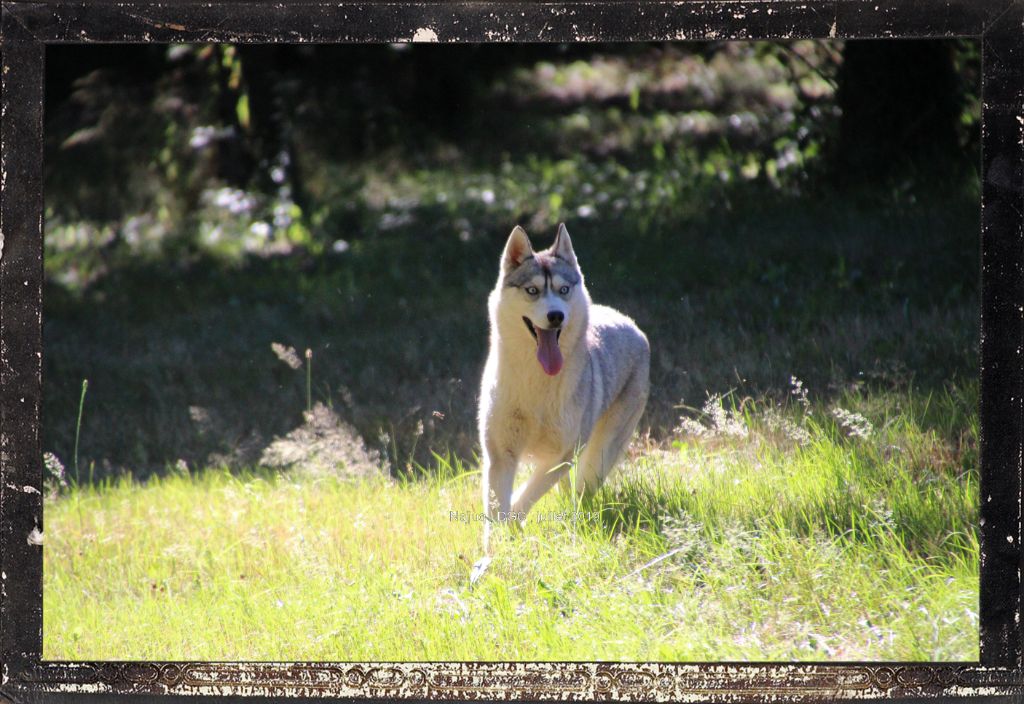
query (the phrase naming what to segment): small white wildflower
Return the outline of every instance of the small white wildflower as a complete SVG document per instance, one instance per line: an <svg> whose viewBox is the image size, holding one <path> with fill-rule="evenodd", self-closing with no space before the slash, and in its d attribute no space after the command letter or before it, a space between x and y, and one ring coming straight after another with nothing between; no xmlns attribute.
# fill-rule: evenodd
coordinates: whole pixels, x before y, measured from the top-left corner
<svg viewBox="0 0 1024 704"><path fill-rule="evenodd" d="M215 245L222 239L223 233L223 229L219 224L210 228L208 224L201 228L200 237L204 243L210 245Z"/></svg>
<svg viewBox="0 0 1024 704"><path fill-rule="evenodd" d="M284 202L280 202L274 205L273 212L273 216L274 226L279 229L285 229L292 223L291 204Z"/></svg>
<svg viewBox="0 0 1024 704"><path fill-rule="evenodd" d="M43 455L43 462L46 473L46 478L47 483L51 483L51 491L55 493L57 491L68 486L66 479L65 468L63 464L57 456L51 452L45 452Z"/></svg>
<svg viewBox="0 0 1024 704"><path fill-rule="evenodd" d="M869 504L868 509L870 516L870 520L874 525L893 530L896 526L892 508L885 503L881 498L876 498Z"/></svg>
<svg viewBox="0 0 1024 704"><path fill-rule="evenodd" d="M203 149L216 139L217 133L216 128L209 126L197 126L191 133L189 141L189 146L194 149Z"/></svg>
<svg viewBox="0 0 1024 704"><path fill-rule="evenodd" d="M870 437L873 431L873 426L864 416L858 413L852 412L837 406L832 409L832 414L837 420L840 426L849 437L854 437L862 439L866 439Z"/></svg>
<svg viewBox="0 0 1024 704"><path fill-rule="evenodd" d="M796 145L792 143L786 144L781 153L777 156L776 161L777 169L781 171L786 169L798 163L800 155Z"/></svg>
<svg viewBox="0 0 1024 704"><path fill-rule="evenodd" d="M727 411L723 406L721 396L716 394L711 396L703 406L702 411L710 420L713 434L744 438L748 436L748 430L743 420L733 411Z"/></svg>
<svg viewBox="0 0 1024 704"><path fill-rule="evenodd" d="M791 395L795 397L796 401L803 407L805 411L809 408L810 403L809 402L807 389L803 387L803 382L794 376L791 376L790 381L791 390L790 391Z"/></svg>
<svg viewBox="0 0 1024 704"><path fill-rule="evenodd" d="M680 418L679 424L675 429L675 433L682 435L688 435L696 437L703 436L707 430L701 423L694 419L686 417Z"/></svg>
<svg viewBox="0 0 1024 704"><path fill-rule="evenodd" d="M207 409L199 406L190 406L188 410L190 418L194 423L209 423L211 420L211 415Z"/></svg>
<svg viewBox="0 0 1024 704"><path fill-rule="evenodd" d="M54 476L64 478L65 467L56 454L49 452L45 452L43 455L44 467Z"/></svg>
<svg viewBox="0 0 1024 704"><path fill-rule="evenodd" d="M257 221L250 225L249 230L253 235L260 239L267 239L271 233L271 229L268 223L261 221Z"/></svg>
<svg viewBox="0 0 1024 704"><path fill-rule="evenodd" d="M272 350L277 357L291 368L296 370L301 368L302 364L296 351L293 347L287 346L273 341L271 345Z"/></svg>
<svg viewBox="0 0 1024 704"><path fill-rule="evenodd" d="M410 224L414 221L413 215L408 212L401 212L397 213L385 212L378 223L381 230L392 230Z"/></svg>
<svg viewBox="0 0 1024 704"><path fill-rule="evenodd" d="M212 192L212 198L213 204L218 207L226 210L234 215L250 212L256 207L256 198L242 190L225 187Z"/></svg>
<svg viewBox="0 0 1024 704"><path fill-rule="evenodd" d="M764 419L766 427L773 432L778 432L782 434L799 445L804 446L809 445L812 439L810 433L802 426L796 423L784 416L775 408L771 408L765 414Z"/></svg>
<svg viewBox="0 0 1024 704"><path fill-rule="evenodd" d="M676 433L698 437L705 436L724 436L738 438L746 438L750 434L743 417L734 411L724 409L720 395L715 394L710 396L701 409L701 413L707 422L707 426L695 419L683 417L675 429Z"/></svg>

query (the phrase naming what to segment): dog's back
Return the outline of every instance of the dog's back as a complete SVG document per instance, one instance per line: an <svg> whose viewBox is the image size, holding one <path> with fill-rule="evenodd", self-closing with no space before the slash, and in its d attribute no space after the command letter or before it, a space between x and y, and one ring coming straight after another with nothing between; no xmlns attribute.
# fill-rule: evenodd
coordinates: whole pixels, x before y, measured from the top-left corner
<svg viewBox="0 0 1024 704"><path fill-rule="evenodd" d="M590 307L590 324L587 337L587 352L592 364L601 377L601 386L607 390L605 395L608 401L615 398L632 375L639 374L646 378L649 371L650 348L647 338L631 318L610 307L595 304Z"/></svg>
<svg viewBox="0 0 1024 704"><path fill-rule="evenodd" d="M585 442L597 421L629 386L629 394L642 393L644 403L648 392L649 364L650 351L647 338L632 319L616 310L607 306L592 304L589 309L589 323L586 336L585 359L585 370L576 386L574 403L587 406L585 415L593 418L588 423L585 419L580 428L581 440Z"/></svg>
<svg viewBox="0 0 1024 704"><path fill-rule="evenodd" d="M645 407L649 391L650 346L647 338L631 318L607 306L591 305L587 341L588 375L580 380L577 394L588 394L595 411L595 423L580 428L584 447L579 459L578 476L584 490L595 491L606 478L621 457Z"/></svg>

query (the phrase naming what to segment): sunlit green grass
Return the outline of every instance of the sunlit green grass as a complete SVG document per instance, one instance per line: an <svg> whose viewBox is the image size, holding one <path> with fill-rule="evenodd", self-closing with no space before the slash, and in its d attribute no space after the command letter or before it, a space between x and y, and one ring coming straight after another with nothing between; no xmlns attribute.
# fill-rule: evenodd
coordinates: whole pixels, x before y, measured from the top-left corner
<svg viewBox="0 0 1024 704"><path fill-rule="evenodd" d="M554 492L539 503L522 533L500 529L494 560L478 582L468 578L479 555L481 523L457 516L478 511L479 473L440 459L433 475L418 479L345 481L332 476L208 470L193 475L173 474L143 484L126 479L73 490L47 504L44 604L45 659L501 660L970 660L978 657L978 573L975 393L970 384L943 393L872 396L850 391L839 400L846 411L863 413L872 426L866 437L852 436L827 408L727 402L715 418L714 402L668 445L636 447L615 481L585 503Z"/></svg>

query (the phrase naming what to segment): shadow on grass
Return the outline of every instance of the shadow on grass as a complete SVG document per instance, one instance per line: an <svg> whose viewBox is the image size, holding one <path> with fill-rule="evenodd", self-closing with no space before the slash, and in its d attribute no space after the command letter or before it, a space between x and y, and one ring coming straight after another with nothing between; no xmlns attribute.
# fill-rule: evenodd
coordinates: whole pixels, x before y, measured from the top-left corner
<svg viewBox="0 0 1024 704"><path fill-rule="evenodd" d="M81 464L100 476L127 470L141 477L184 460L190 466L251 464L271 441L300 425L307 401L305 371L288 368L270 349L274 342L312 352L312 401L324 402L355 427L367 447L382 452L396 472L429 462L433 451L471 457L476 445L475 416L478 379L486 351L486 297L496 277L498 256L512 223L484 216L468 237L450 215L427 206L414 210L412 222L354 239L346 251L224 261L205 256L126 260L84 291L71 291L50 280L45 293L44 449L69 462L82 378L90 379L81 434ZM864 205L835 194L798 197L736 187L701 210L612 215L568 221L592 297L634 316L652 341L652 394L642 425L656 440L667 437L677 423L679 402L699 406L711 392L783 398L794 375L823 399L856 383L883 390L913 383L918 390L940 389L947 380L975 376L977 347L977 206L969 194L924 201ZM552 232L531 232L537 246L546 246Z"/></svg>

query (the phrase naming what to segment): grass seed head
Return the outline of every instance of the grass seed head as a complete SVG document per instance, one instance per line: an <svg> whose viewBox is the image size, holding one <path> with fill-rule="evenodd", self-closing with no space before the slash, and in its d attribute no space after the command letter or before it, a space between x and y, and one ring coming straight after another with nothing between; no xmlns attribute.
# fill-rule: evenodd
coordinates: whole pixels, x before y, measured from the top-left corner
<svg viewBox="0 0 1024 704"><path fill-rule="evenodd" d="M286 364L292 369L297 370L301 368L302 363L294 347L284 345L277 342L271 342L271 348L277 358ZM307 349L307 358L311 357L311 352Z"/></svg>
<svg viewBox="0 0 1024 704"><path fill-rule="evenodd" d="M832 409L832 414L837 420L842 429L848 437L856 438L865 440L871 437L873 430L873 425L861 414L849 411L837 406Z"/></svg>

